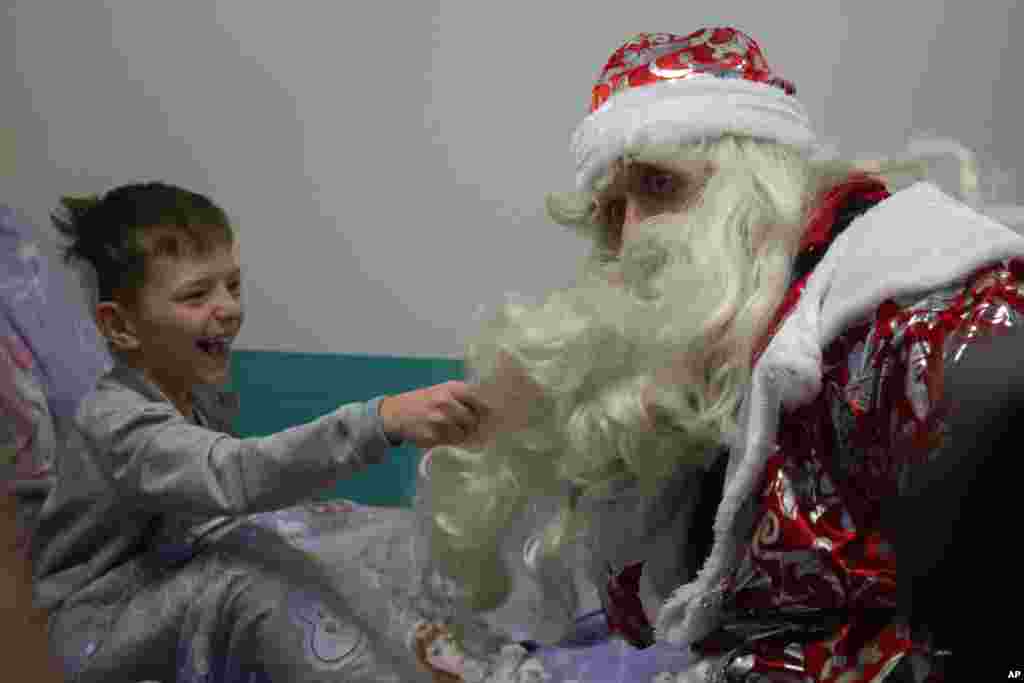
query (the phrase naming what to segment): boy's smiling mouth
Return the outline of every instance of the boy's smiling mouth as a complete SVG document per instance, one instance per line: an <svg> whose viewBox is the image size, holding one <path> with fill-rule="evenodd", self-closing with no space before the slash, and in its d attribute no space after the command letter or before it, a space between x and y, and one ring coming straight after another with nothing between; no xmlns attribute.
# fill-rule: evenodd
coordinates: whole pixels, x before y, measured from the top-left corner
<svg viewBox="0 0 1024 683"><path fill-rule="evenodd" d="M208 354L216 356L223 356L229 353L233 337L227 336L222 336L220 337L206 337L199 339L196 343L198 348Z"/></svg>

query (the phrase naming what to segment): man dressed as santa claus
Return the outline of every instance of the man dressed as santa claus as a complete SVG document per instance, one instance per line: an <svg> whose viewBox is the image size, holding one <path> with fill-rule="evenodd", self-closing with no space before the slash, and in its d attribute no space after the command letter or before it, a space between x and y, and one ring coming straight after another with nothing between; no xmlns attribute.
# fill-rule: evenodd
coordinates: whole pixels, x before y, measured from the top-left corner
<svg viewBox="0 0 1024 683"><path fill-rule="evenodd" d="M595 591L608 629L636 648L671 645L690 654L677 680L740 681L939 681L957 651L902 616L896 600L896 552L878 523L883 504L911 485L919 468L943 456L955 436L945 427L957 398L944 393L944 376L955 364L1022 320L1024 293L1024 239L924 181L897 192L851 165L811 161L816 138L793 85L772 71L754 39L733 28L711 28L684 35L640 34L614 52L593 88L590 112L573 135L577 189L548 198L551 218L593 240L594 247L574 284L539 301L508 303L467 346L466 362L494 416L476 443L432 450L422 500L430 516L430 544L437 571L449 580L450 623L470 651L476 634L502 629L517 639L552 644L570 641L588 591Z"/></svg>

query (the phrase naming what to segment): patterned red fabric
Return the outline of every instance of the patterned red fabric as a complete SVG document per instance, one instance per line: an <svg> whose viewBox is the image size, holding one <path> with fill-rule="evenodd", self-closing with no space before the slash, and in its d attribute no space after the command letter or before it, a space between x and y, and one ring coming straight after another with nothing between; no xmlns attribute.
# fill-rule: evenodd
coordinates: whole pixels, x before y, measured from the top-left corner
<svg viewBox="0 0 1024 683"><path fill-rule="evenodd" d="M610 572L607 588L608 604L606 608L607 620L610 632L620 636L633 646L641 649L654 645L654 630L647 619L639 595L639 584L644 562L628 564L620 573Z"/></svg>
<svg viewBox="0 0 1024 683"><path fill-rule="evenodd" d="M887 198L889 194L884 184L877 178L864 174L853 174L846 182L836 186L823 194L810 214L807 229L800 243L800 252L823 250L830 244L834 236L833 231L837 213L854 197L876 201Z"/></svg>
<svg viewBox="0 0 1024 683"><path fill-rule="evenodd" d="M799 247L799 254L823 254L834 239L833 231L839 211L853 199L857 199L878 202L888 197L889 193L883 183L877 179L866 175L857 174L850 177L848 181L836 186L821 196L810 214L807 227ZM810 272L790 287L764 337L756 346L753 360L755 364L785 319L793 309L803 292Z"/></svg>
<svg viewBox="0 0 1024 683"><path fill-rule="evenodd" d="M787 94L794 95L796 90L793 84L772 72L759 45L752 37L734 28L718 27L697 30L685 37L669 33L639 33L617 49L608 60L592 90L591 112L596 111L615 93L660 82L698 77L735 78L777 87Z"/></svg>
<svg viewBox="0 0 1024 683"><path fill-rule="evenodd" d="M806 640L796 649L785 638L767 641L755 652L745 652L743 671L767 675L778 669L786 655L798 651L803 662L795 669L808 680L851 683L880 680L906 656L914 657L925 672L934 660L925 643L915 643L906 629L884 616L896 605L896 554L878 530L881 501L897 494L910 469L941 454L944 420L952 400L942 395L944 370L961 356L963 348L982 337L1008 330L1024 321L1024 263L1013 261L980 269L963 283L955 284L913 303L886 301L871 317L852 326L825 350L823 392L812 404L782 416L777 451L767 464L760 491L760 519L741 564L727 584L726 605L733 615L774 614L806 614L826 610L845 615L832 637ZM942 680L933 672L923 680Z"/></svg>

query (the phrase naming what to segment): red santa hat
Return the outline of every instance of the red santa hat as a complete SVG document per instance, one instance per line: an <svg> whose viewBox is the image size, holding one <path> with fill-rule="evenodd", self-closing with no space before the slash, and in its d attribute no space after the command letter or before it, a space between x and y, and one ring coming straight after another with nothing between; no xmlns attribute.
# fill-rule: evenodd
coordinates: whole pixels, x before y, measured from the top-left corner
<svg viewBox="0 0 1024 683"><path fill-rule="evenodd" d="M593 181L606 171L610 163L633 145L696 141L737 133L794 146L808 152L814 150L815 136L803 106L795 97L794 85L772 73L758 44L749 36L734 28L705 28L685 36L663 33L638 35L619 48L608 61L593 88L590 113L574 132L572 145L576 160L577 190L591 190Z"/></svg>

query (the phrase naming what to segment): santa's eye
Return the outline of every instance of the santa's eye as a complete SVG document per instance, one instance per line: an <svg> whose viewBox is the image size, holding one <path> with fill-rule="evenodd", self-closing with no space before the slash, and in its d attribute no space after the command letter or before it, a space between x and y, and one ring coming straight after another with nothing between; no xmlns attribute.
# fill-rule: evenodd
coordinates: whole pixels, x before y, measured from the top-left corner
<svg viewBox="0 0 1024 683"><path fill-rule="evenodd" d="M641 200L668 201L681 197L689 184L688 179L680 174L650 165L642 164L636 164L629 170L628 193Z"/></svg>
<svg viewBox="0 0 1024 683"><path fill-rule="evenodd" d="M664 196L672 194L675 190L678 184L678 180L673 174L667 173L649 173L641 177L641 186L645 193L655 196Z"/></svg>

